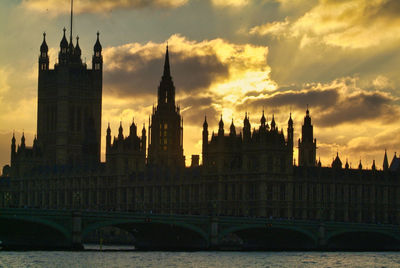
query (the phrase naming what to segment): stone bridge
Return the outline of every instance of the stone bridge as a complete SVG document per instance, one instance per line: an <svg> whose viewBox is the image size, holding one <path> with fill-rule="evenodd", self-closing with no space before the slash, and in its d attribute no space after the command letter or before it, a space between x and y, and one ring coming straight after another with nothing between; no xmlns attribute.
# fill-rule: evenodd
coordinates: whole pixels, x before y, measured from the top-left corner
<svg viewBox="0 0 400 268"><path fill-rule="evenodd" d="M183 215L163 215L122 212L54 210L31 209L0 209L0 239L4 248L35 248L58 249L82 249L85 236L103 227L113 226L128 231L135 237L135 248L149 250L197 250L220 249L260 250L395 250L400 249L400 230L398 225L376 224L366 224L343 222L330 222L240 217Z"/></svg>

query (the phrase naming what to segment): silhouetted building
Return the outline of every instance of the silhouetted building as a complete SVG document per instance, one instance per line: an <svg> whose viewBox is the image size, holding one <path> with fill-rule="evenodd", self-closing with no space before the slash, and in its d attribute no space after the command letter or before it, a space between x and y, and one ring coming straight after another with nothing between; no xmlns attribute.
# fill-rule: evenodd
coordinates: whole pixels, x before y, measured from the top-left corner
<svg viewBox="0 0 400 268"><path fill-rule="evenodd" d="M175 87L171 76L170 69L168 46L167 47L165 57L164 69L162 78L158 90L158 103L156 108L153 108L149 130L150 141L148 151L148 164L155 166L158 166L172 168L179 167L183 168L185 165L185 161L183 153L183 120L180 114L180 108L175 105Z"/></svg>
<svg viewBox="0 0 400 268"><path fill-rule="evenodd" d="M49 68L48 46L46 42L46 34L43 34L43 40L40 50L40 54L38 62L39 71L38 82L38 94L37 135L32 148L26 147L23 140L17 151L15 151L15 141L13 137L12 146L11 171L18 175L28 171L28 167L41 166L45 167L60 166L94 166L100 163L102 89L102 72L103 68L102 49L99 39L99 33L97 33L97 40L94 46L94 52L92 60L92 69L88 69L86 63L82 62L78 36L76 40L76 45L73 45L72 32L68 43L65 29L60 45L58 60L53 69Z"/></svg>
<svg viewBox="0 0 400 268"><path fill-rule="evenodd" d="M133 121L130 127L129 135L124 138L123 132L122 123L119 128L118 136L113 138L113 143L111 143L111 130L109 125L107 129L106 144L106 163L107 169L116 174L128 174L132 172L144 171L145 167L146 153L146 131L144 125L142 131L142 136L140 139L137 135L137 127Z"/></svg>
<svg viewBox="0 0 400 268"><path fill-rule="evenodd" d="M224 124L221 116L219 124L218 134L212 134L208 143L208 126L206 118L203 125L203 165L206 173L221 173L234 171L263 172L277 174L281 173L286 174L291 172L293 157L293 123L290 116L288 123L288 135L286 140L282 129L279 131L273 115L270 128L263 112L258 129L251 130L251 125L246 113L243 124L243 133L236 133L236 129L232 120L229 133L225 135L224 128Z"/></svg>
<svg viewBox="0 0 400 268"><path fill-rule="evenodd" d="M310 117L308 108L307 107L306 115L304 119L304 123L302 127L302 135L301 140L300 138L298 142L299 146L299 150L298 151L299 155L298 157L300 166L315 166L316 164L316 139L313 138L313 126L311 123L311 117Z"/></svg>
<svg viewBox="0 0 400 268"><path fill-rule="evenodd" d="M91 71L82 62L78 39L75 46L66 40L65 33L60 45L59 60L53 70L49 70L48 48L44 38L39 59L38 112L38 135L31 147L26 147L24 134L18 147L13 135L11 146L11 167L5 165L3 175L0 179L0 207L34 207L58 209L95 209L137 211L168 214L190 214L248 216L335 221L400 223L400 159L395 155L390 165L385 151L382 171L376 169L375 161L370 170L363 169L361 160L357 169L351 169L347 159L344 168L338 152L330 167L322 167L321 161L316 162L316 140L313 135L310 112L307 108L299 144L299 166L293 164L294 128L291 113L288 120L286 138L283 129L279 130L273 115L270 123L262 113L259 126L252 128L247 112L240 132L232 121L227 132L221 116L216 134L209 134L207 117L204 121L202 135L202 166L199 162L199 155L193 155L191 166L186 168L183 152L183 120L175 103L175 90L170 71L168 45L165 56L164 70L158 91L158 103L152 112L148 134L143 126L140 138L136 124L132 122L127 136L120 125L117 136L112 137L110 126L106 130L106 163L100 163L100 140L102 65L101 45L98 37L95 45ZM146 148L147 134L150 141Z"/></svg>

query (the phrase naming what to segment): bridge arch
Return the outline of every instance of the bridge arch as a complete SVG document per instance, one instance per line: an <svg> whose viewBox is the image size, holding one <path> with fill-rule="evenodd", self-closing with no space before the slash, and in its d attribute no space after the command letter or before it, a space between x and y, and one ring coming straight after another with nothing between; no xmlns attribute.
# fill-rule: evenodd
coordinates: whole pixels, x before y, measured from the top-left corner
<svg viewBox="0 0 400 268"><path fill-rule="evenodd" d="M311 249L316 247L318 239L313 233L307 230L298 227L290 226L270 226L267 224L248 224L246 225L238 226L234 226L226 229L221 232L218 237L220 242L224 237L230 234L238 234L242 238L246 239L246 235L251 235L255 236L259 235L260 242L263 239L269 240L267 239L275 240L279 237L284 237L288 238L293 237L293 244L291 248L297 248L296 242L300 242L304 244L298 246L299 249L304 248ZM261 247L274 247L274 245L261 245ZM280 247L276 244L277 249ZM268 236L264 236L267 232ZM283 244L281 248L284 248ZM276 235L276 237L273 236Z"/></svg>
<svg viewBox="0 0 400 268"><path fill-rule="evenodd" d="M326 239L326 245L328 249L338 249L365 250L396 250L400 249L400 236L389 232L385 230L361 229L357 230L353 230L340 230L332 232L327 234Z"/></svg>
<svg viewBox="0 0 400 268"><path fill-rule="evenodd" d="M84 237L91 232L103 227L114 226L125 230L132 233L136 238L137 233L134 233L125 226L135 227L135 229L143 230L145 229L158 227L161 228L165 228L166 230L170 230L173 228L181 228L182 231L189 232L201 238L204 243L204 247L208 246L209 241L209 237L207 233L199 227L195 225L189 223L181 222L177 222L165 220L149 218L145 219L142 218L138 219L124 219L106 220L106 221L99 219L99 221L95 222L83 227L82 232L82 237ZM147 235L151 235L151 232L147 231ZM149 249L151 246L149 243Z"/></svg>
<svg viewBox="0 0 400 268"><path fill-rule="evenodd" d="M71 244L72 236L70 231L63 226L53 221L47 219L36 217L27 217L16 215L0 215L0 223L1 229L5 232L0 232L0 238L3 242L4 246L30 248L45 248L50 247L55 248L59 247L62 248L69 247Z"/></svg>

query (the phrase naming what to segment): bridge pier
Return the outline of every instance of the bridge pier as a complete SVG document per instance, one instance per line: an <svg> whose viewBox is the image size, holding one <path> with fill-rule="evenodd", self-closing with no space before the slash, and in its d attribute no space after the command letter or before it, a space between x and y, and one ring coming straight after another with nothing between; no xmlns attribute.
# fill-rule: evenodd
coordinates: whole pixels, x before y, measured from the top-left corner
<svg viewBox="0 0 400 268"><path fill-rule="evenodd" d="M214 216L212 218L211 216L210 227L210 243L209 245L210 249L215 249L215 250L219 248L218 227L218 218Z"/></svg>
<svg viewBox="0 0 400 268"><path fill-rule="evenodd" d="M322 223L321 223L318 228L318 238L317 245L318 249L322 249L326 248L327 244L326 237L326 228L324 224Z"/></svg>
<svg viewBox="0 0 400 268"><path fill-rule="evenodd" d="M72 212L72 230L71 243L72 241L71 248L73 250L82 250L84 249L82 241L82 216L81 212L77 211L73 211L75 212Z"/></svg>

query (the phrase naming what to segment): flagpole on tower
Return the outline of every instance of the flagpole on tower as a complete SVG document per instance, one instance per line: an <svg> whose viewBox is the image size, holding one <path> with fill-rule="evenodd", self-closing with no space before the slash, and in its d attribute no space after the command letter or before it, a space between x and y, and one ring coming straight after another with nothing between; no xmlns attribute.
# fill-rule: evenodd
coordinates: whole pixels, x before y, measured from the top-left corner
<svg viewBox="0 0 400 268"><path fill-rule="evenodd" d="M73 0L71 0L71 15L70 30L70 41L72 44L73 32L72 34L73 26Z"/></svg>

